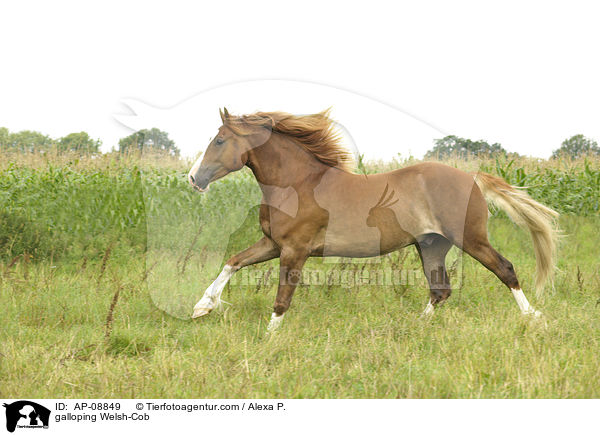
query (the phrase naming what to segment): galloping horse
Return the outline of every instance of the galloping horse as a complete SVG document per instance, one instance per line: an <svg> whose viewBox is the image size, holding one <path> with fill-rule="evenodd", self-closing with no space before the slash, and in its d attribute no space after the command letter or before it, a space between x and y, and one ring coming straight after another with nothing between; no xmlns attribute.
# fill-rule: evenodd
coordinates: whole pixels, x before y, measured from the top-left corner
<svg viewBox="0 0 600 435"><path fill-rule="evenodd" d="M280 112L258 112L250 115L233 116L225 109L219 112L223 123L201 159L196 162L188 174L189 182L200 192L206 191L210 183L245 166L251 169L263 193L260 211L260 223L264 237L252 246L229 259L221 272L194 308L192 318L208 315L220 302L221 292L232 275L243 267L280 257L280 280L269 329L277 328L288 309L305 261L312 256L369 257L385 254L410 245L416 245L430 289L430 299L423 314L432 315L435 306L445 301L452 293L445 265L446 254L453 245L472 256L498 277L512 292L523 314L537 316L541 314L530 305L522 290L512 265L490 245L487 235L488 201L505 211L514 222L530 231L534 246L537 266L536 287L539 293L553 274L557 232L556 221L558 213L535 201L522 190L509 185L504 180L485 173L469 174L449 166L432 162L419 164L386 173L367 175L351 173L352 157L341 145L328 111L306 116L296 116Z"/></svg>

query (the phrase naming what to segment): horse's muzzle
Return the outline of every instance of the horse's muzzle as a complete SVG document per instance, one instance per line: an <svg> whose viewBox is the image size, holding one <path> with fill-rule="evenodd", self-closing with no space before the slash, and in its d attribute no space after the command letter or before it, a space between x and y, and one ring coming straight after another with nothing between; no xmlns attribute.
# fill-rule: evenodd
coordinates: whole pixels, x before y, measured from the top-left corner
<svg viewBox="0 0 600 435"><path fill-rule="evenodd" d="M201 174L196 173L196 176L192 174L193 173L188 174L188 180L193 187L200 192L204 192L208 190L211 179L212 174L205 173Z"/></svg>

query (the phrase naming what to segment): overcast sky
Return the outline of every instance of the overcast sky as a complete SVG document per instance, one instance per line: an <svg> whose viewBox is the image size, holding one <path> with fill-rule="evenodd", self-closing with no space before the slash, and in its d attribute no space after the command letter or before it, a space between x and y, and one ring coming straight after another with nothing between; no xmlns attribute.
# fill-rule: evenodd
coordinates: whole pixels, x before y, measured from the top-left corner
<svg viewBox="0 0 600 435"><path fill-rule="evenodd" d="M138 100L159 108L170 108L213 89L250 80L278 79L323 85L367 97L421 122L438 132L501 143L506 149L546 158L564 139L579 132L600 141L600 76L598 11L592 2L498 2L489 7L480 2L425 2L397 3L394 7L376 1L332 4L320 1L284 2L208 2L196 7L173 1L160 4L103 2L92 8L80 2L2 2L0 34L0 125L13 130L34 129L56 137L82 130L103 141L106 151L131 131L115 119L114 114L131 114L122 99ZM215 116L209 120L199 116L196 122L214 128L218 127L217 110L219 105L244 106L233 99L214 103ZM270 99L245 104L260 110L299 110L294 100L282 107L264 107ZM367 116L361 131L380 130L382 126ZM177 144L184 148L204 145L208 138L203 131L196 143ZM407 143L401 149L415 150ZM360 104L351 110L360 113Z"/></svg>

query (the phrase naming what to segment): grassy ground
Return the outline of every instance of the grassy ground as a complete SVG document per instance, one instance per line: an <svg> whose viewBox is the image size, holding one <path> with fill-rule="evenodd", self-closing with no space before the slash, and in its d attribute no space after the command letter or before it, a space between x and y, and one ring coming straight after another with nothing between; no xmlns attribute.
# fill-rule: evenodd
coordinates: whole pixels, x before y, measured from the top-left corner
<svg viewBox="0 0 600 435"><path fill-rule="evenodd" d="M261 196L248 170L214 183L208 195L196 195L185 182L186 163L162 158L137 159L107 156L91 159L68 156L24 156L16 154L0 161L0 397L56 397L365 398L404 397L427 398L556 398L600 396L600 275L598 271L600 160L567 162L526 159L515 162L450 161L456 167L497 173L514 184L530 186L531 195L562 212L561 225L565 235L560 252L556 288L538 300L531 290L535 263L529 237L499 213L490 220L491 243L514 264L531 303L546 314L544 322L523 319L511 295L493 275L469 257L452 264L453 297L430 319L419 318L429 294L413 247L374 263L309 261L305 269L320 273L340 271L350 273L417 271L417 278L387 286L351 282L309 282L299 287L281 329L272 336L265 334L276 292L277 261L251 267L235 276L222 297L234 305L192 322L187 316L227 257L259 239L256 206ZM381 171L414 162L367 166L367 172Z"/></svg>
<svg viewBox="0 0 600 435"><path fill-rule="evenodd" d="M599 325L600 278L597 267L597 247L600 242L598 218L565 218L561 223L568 236L563 244L556 290L538 301L529 291L531 301L546 314L545 323L523 319L509 291L483 267L466 257L463 263L463 284L430 321L419 318L428 294L422 280L401 288L352 286L347 288L308 286L299 287L283 327L271 337L265 331L274 298L275 286L227 288L223 297L234 305L196 321L178 319L155 307L148 284L177 291L177 283L168 277L148 277L142 257L118 253L101 262L85 264L19 263L3 266L0 288L1 342L0 397L194 397L381 398L385 397L442 398L564 398L600 396ZM515 264L526 289L531 282L534 263L527 235L503 219L493 219L490 226L491 240ZM416 256L409 252L402 267L417 268ZM337 267L313 261L309 268ZM204 288L197 288L197 298Z"/></svg>

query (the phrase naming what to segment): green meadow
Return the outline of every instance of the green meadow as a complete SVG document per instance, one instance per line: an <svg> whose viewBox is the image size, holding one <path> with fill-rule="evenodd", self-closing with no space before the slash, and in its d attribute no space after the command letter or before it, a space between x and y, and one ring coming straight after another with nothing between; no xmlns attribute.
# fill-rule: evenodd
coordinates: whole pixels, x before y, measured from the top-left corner
<svg viewBox="0 0 600 435"><path fill-rule="evenodd" d="M598 266L600 239L600 160L450 160L446 163L471 171L480 170L505 177L512 185L526 186L535 199L561 212L562 237L554 286L537 298L532 289L535 261L529 235L493 209L489 227L491 244L513 263L531 303L545 315L541 321L523 318L511 294L498 279L473 259L454 252L449 260L454 293L431 319L420 318L429 294L414 247L373 260L309 259L306 282L298 288L281 328L274 335L266 332L276 292L278 265L276 260L247 268L224 289L224 308L198 320L189 319L193 306L230 256L261 238L257 209L261 192L248 169L215 182L206 194L195 193L185 181L189 163L164 156L129 157L104 155L93 158L70 155L41 156L3 153L0 166L0 396L48 398L129 398L152 397L192 398L600 398L600 274ZM362 280L381 271L392 273L408 272L408 278L384 285ZM417 163L405 160L391 163L371 163L362 168L367 174ZM334 276L337 270L347 279L310 279Z"/></svg>

